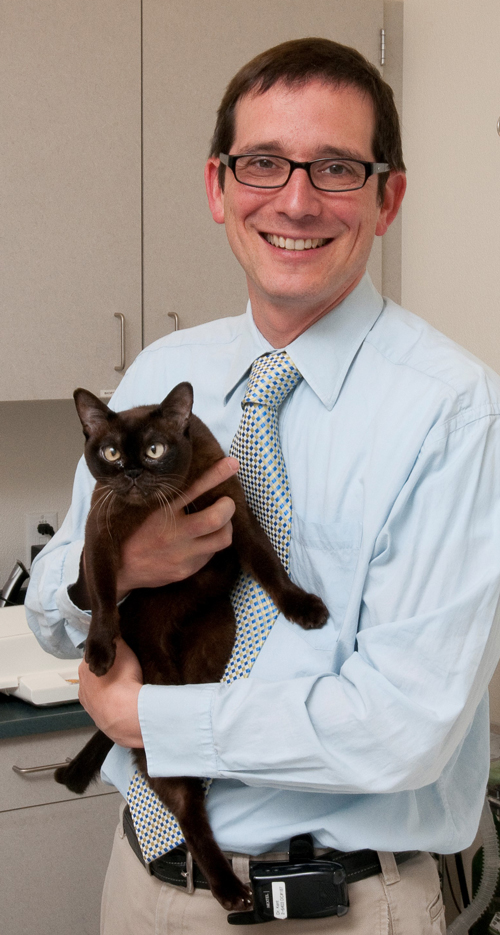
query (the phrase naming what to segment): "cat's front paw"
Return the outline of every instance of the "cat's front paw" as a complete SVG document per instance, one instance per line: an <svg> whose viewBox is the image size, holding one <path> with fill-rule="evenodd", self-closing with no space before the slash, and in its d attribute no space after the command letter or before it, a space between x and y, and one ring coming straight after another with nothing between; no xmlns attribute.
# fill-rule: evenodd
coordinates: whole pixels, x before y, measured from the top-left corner
<svg viewBox="0 0 500 935"><path fill-rule="evenodd" d="M299 625L304 629L318 629L323 627L327 621L329 615L328 610L323 602L317 595L304 592L297 587L297 591L287 600L287 608L283 610L286 617Z"/></svg>
<svg viewBox="0 0 500 935"><path fill-rule="evenodd" d="M114 662L116 654L116 647L114 642L102 642L94 638L95 639L87 639L85 654L85 660L88 664L91 672L99 677L105 675L109 670Z"/></svg>

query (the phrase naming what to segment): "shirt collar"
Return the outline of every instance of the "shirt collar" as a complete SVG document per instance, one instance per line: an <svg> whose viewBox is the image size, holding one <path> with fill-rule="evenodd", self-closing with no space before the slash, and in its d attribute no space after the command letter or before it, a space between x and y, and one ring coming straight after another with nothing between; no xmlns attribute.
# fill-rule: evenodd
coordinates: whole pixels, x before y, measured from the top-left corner
<svg viewBox="0 0 500 935"><path fill-rule="evenodd" d="M361 345L384 308L384 301L373 285L370 276L366 273L356 288L344 300L290 344L285 349L307 383L328 410L332 409L337 399L348 371ZM258 330L254 322L249 301L239 341L233 351L231 365L225 385L225 404L237 385L246 377L256 357L275 350Z"/></svg>

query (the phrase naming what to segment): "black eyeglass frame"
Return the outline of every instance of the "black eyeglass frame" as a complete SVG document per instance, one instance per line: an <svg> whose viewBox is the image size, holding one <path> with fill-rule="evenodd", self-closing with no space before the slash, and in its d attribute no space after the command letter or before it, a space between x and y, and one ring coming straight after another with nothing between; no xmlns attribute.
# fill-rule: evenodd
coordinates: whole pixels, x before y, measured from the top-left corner
<svg viewBox="0 0 500 935"><path fill-rule="evenodd" d="M285 187L295 169L300 168L306 171L312 185L316 190L335 193L355 191L363 188L367 181L371 176L390 172L391 168L388 163L368 162L349 158L337 157L339 161L353 162L363 166L365 171L365 178L361 185L346 189L324 189L316 185L311 176L311 166L319 162L328 161L328 156L308 162L299 162L280 156L274 156L268 153L247 153L230 155L223 153L219 153L219 160L231 170L236 180L240 184L265 190L270 190ZM278 158L289 164L290 169L287 179L281 185L265 186L242 181L237 177L235 169L237 159L246 156L259 156L273 158Z"/></svg>

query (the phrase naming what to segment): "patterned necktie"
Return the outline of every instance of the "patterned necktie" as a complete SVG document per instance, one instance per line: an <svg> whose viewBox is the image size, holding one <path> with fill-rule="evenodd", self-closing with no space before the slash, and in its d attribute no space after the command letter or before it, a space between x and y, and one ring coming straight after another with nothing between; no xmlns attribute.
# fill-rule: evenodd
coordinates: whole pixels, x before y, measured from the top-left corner
<svg viewBox="0 0 500 935"><path fill-rule="evenodd" d="M259 358L254 362L242 404L243 414L229 453L238 458L240 465L238 474L250 507L269 537L284 566L288 572L292 509L287 474L280 443L278 424L278 409L302 377L285 351L279 351ZM272 600L250 575L241 572L231 596L237 623L235 643L222 680L226 682L247 677L279 613ZM183 834L175 818L149 786L143 773L137 770L132 779L127 798L137 836L146 864L184 842ZM212 780L204 780L206 791Z"/></svg>

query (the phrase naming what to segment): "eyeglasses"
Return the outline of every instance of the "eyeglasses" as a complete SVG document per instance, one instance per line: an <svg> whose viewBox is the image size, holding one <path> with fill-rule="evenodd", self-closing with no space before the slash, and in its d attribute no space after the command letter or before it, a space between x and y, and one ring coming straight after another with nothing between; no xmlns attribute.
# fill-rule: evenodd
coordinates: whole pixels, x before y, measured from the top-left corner
<svg viewBox="0 0 500 935"><path fill-rule="evenodd" d="M289 159L268 154L252 154L230 155L219 153L220 161L231 169L237 181L243 185L266 189L280 188L286 185L295 169L305 169L313 187L321 191L334 192L354 191L363 187L370 176L391 171L388 163L368 162L351 159L324 158L306 162L297 162Z"/></svg>

